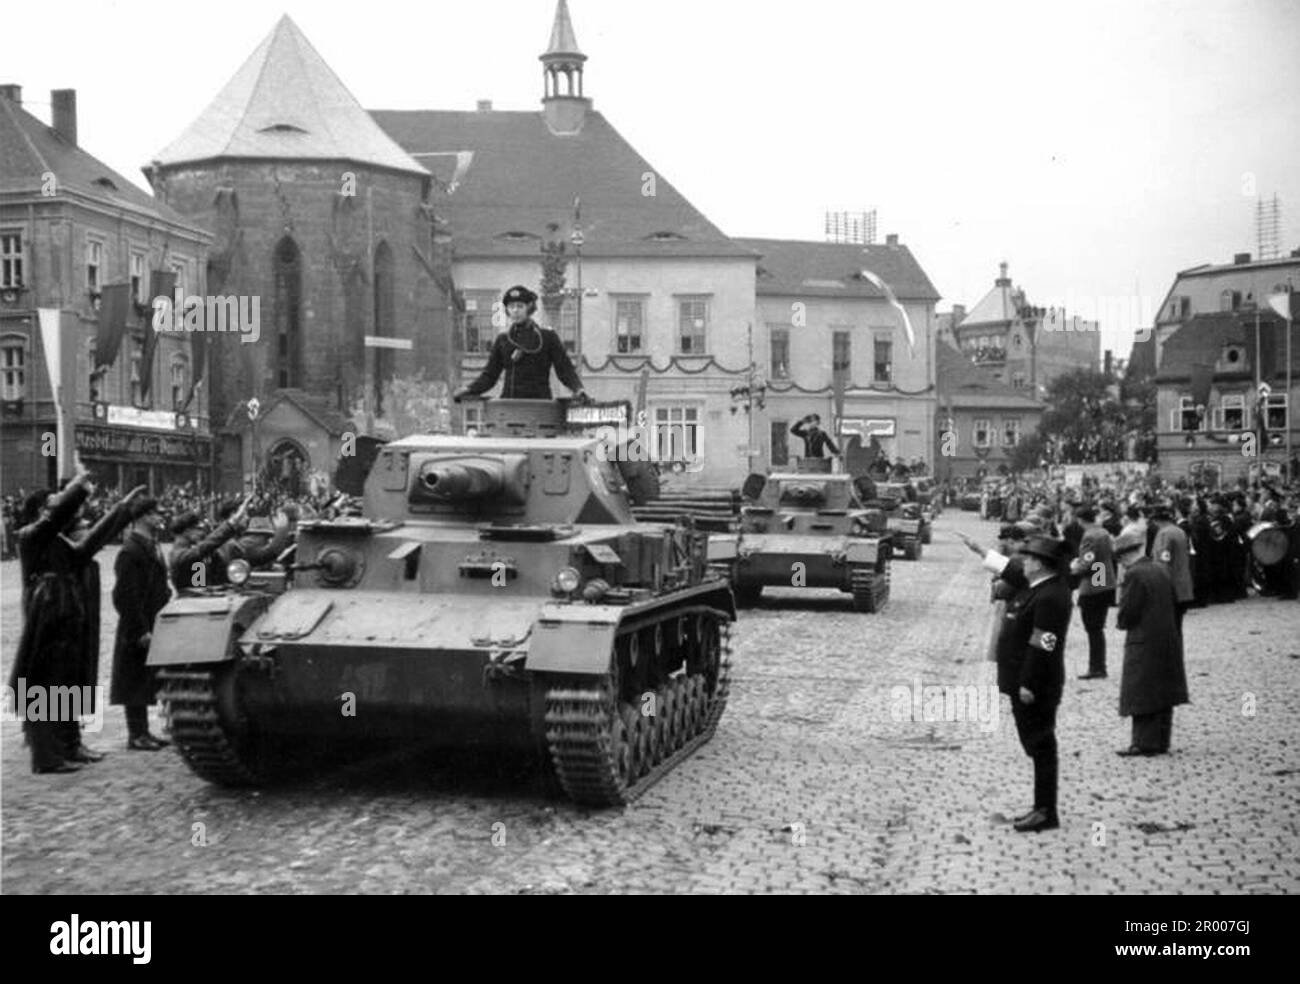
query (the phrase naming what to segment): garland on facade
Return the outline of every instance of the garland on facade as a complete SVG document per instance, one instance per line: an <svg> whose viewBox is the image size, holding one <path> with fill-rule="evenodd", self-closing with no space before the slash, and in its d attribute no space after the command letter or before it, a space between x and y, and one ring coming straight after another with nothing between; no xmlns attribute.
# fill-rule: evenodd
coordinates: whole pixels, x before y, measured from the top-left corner
<svg viewBox="0 0 1300 984"><path fill-rule="evenodd" d="M638 373L647 368L655 374L663 374L676 370L688 375L696 375L713 368L726 375L745 376L751 371L747 368L734 369L721 365L714 356L670 356L667 363L662 366L656 365L650 356L629 356L609 355L599 364L593 363L585 354L580 358L585 369L597 373L609 368L628 374ZM904 390L892 384L885 386L856 384L850 381L845 384L845 391L869 391L906 397L923 395L934 391L936 387L932 384L914 391ZM805 387L793 381L778 384L769 379L765 382L767 390L778 393L796 391L803 394L818 395L834 393L833 385L818 387ZM635 361L635 365L620 364L619 359Z"/></svg>

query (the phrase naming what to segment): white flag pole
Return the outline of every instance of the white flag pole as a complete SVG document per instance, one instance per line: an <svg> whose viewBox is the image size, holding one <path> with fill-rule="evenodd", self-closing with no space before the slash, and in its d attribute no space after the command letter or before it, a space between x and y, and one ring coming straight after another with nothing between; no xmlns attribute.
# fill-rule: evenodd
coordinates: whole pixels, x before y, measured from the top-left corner
<svg viewBox="0 0 1300 984"><path fill-rule="evenodd" d="M72 477L72 455L68 443L67 424L63 396L62 363L61 312L59 308L39 308L38 313L41 338L51 391L54 399L56 422L56 451L57 473L59 478Z"/></svg>

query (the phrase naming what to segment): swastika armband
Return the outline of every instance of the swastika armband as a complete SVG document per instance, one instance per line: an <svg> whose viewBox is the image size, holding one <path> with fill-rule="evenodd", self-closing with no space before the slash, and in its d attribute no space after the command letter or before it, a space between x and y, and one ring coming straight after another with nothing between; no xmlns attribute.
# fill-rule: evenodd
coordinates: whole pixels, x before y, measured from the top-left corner
<svg viewBox="0 0 1300 984"><path fill-rule="evenodd" d="M1051 632L1045 632L1039 629L1034 629L1029 641L1029 645L1043 650L1047 652L1053 652L1056 647L1058 639L1056 634Z"/></svg>

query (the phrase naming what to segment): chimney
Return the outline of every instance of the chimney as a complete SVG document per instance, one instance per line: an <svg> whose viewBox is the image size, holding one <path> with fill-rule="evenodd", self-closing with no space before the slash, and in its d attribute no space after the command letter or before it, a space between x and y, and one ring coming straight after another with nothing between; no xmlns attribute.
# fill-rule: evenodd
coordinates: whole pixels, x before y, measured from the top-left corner
<svg viewBox="0 0 1300 984"><path fill-rule="evenodd" d="M14 102L17 106L21 107L21 86L16 84L4 84L0 86L0 96L8 99Z"/></svg>
<svg viewBox="0 0 1300 984"><path fill-rule="evenodd" d="M477 112L491 112L493 109L493 105L491 100L478 100L476 106Z"/></svg>
<svg viewBox="0 0 1300 984"><path fill-rule="evenodd" d="M894 233L886 235L886 246L898 246L898 234Z"/></svg>
<svg viewBox="0 0 1300 984"><path fill-rule="evenodd" d="M952 313L954 326L959 324L965 319L966 313L966 308L964 304L954 304L952 308Z"/></svg>
<svg viewBox="0 0 1300 984"><path fill-rule="evenodd" d="M76 93L75 89L51 90L52 118L52 129L75 147L77 143L77 128Z"/></svg>
<svg viewBox="0 0 1300 984"><path fill-rule="evenodd" d="M1108 376L1112 373L1113 365L1113 359L1112 350L1107 349L1104 353L1104 373Z"/></svg>
<svg viewBox="0 0 1300 984"><path fill-rule="evenodd" d="M1241 253L1234 254L1233 263L1234 265L1247 264L1251 262L1251 254L1247 252Z"/></svg>

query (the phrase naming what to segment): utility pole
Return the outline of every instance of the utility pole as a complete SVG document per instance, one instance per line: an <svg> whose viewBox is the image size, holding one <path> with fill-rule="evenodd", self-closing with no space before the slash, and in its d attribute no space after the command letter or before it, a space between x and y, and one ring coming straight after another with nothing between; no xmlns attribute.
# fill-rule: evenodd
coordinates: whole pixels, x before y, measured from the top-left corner
<svg viewBox="0 0 1300 984"><path fill-rule="evenodd" d="M747 325L747 339L748 361L746 390L747 394L747 425L748 429L747 444L747 474L754 474L754 396L755 366L753 348L753 327L751 321Z"/></svg>

